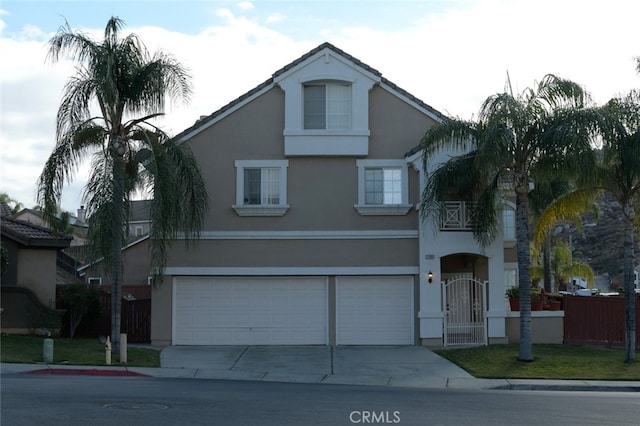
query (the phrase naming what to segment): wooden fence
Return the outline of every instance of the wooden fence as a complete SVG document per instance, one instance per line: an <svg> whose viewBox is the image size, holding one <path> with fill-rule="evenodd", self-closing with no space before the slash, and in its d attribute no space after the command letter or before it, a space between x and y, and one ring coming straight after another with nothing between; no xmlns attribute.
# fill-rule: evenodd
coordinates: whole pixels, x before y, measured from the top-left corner
<svg viewBox="0 0 640 426"><path fill-rule="evenodd" d="M151 299L143 299L139 300L122 300L121 309L121 332L127 334L127 339L128 343L150 343L151 339ZM99 334L106 336L111 334L111 294L101 291L100 296L101 314L97 326Z"/></svg>
<svg viewBox="0 0 640 426"><path fill-rule="evenodd" d="M625 316L624 297L570 296L565 296L563 302L565 314L564 321L564 343L571 344L588 344L618 347L624 345ZM636 297L636 346L640 348L640 297Z"/></svg>

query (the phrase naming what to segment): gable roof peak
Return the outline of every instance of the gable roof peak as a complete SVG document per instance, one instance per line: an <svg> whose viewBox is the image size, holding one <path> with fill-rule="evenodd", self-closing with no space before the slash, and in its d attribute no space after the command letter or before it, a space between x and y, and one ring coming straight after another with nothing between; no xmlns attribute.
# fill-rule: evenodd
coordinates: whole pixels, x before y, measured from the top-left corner
<svg viewBox="0 0 640 426"><path fill-rule="evenodd" d="M272 74L272 81L279 76L295 67L324 50L328 49L332 51L336 54L353 63L353 64L362 68L368 72L380 78L382 75L379 71L361 61L343 50L328 42L324 42L292 62L286 65Z"/></svg>
<svg viewBox="0 0 640 426"><path fill-rule="evenodd" d="M271 77L259 85L238 97L216 111L208 115L201 115L192 125L173 137L180 143L197 133L205 129L219 118L224 116L229 113L252 97L257 96L264 91L269 90L277 81L286 77L285 74L312 57L326 49L330 50L342 58L355 66L360 68L378 83L382 83L387 89L403 97L408 101L413 103L425 111L436 120L440 120L444 115L432 107L390 81L383 77L381 72L342 50L331 43L325 41L302 56L273 73Z"/></svg>

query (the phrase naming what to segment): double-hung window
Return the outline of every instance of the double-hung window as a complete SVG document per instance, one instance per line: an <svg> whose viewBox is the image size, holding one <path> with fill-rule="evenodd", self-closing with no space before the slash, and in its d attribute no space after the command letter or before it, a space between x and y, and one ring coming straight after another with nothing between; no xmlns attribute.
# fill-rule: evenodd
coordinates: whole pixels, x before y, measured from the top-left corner
<svg viewBox="0 0 640 426"><path fill-rule="evenodd" d="M365 177L365 205L380 205L401 204L402 200L402 168L396 167L373 167L364 169Z"/></svg>
<svg viewBox="0 0 640 426"><path fill-rule="evenodd" d="M244 186L243 205L280 205L280 168L274 167L266 167L262 168L244 168Z"/></svg>
<svg viewBox="0 0 640 426"><path fill-rule="evenodd" d="M361 215L406 215L412 206L408 202L408 167L404 160L356 160L358 171L358 203L355 207Z"/></svg>
<svg viewBox="0 0 640 426"><path fill-rule="evenodd" d="M304 129L309 129L342 130L351 128L351 113L352 107L351 88L350 84L336 82L334 83L320 83L308 84L304 86Z"/></svg>
<svg viewBox="0 0 640 426"><path fill-rule="evenodd" d="M233 207L239 216L280 216L285 214L288 208L286 194L288 160L247 160L235 162L236 172L236 203Z"/></svg>

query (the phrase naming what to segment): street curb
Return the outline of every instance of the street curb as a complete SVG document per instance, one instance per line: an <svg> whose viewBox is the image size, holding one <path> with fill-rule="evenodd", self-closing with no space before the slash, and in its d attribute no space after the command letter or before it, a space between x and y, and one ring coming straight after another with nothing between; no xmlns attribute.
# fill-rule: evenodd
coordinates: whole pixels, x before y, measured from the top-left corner
<svg viewBox="0 0 640 426"><path fill-rule="evenodd" d="M0 363L0 373L5 374L80 375L120 377L164 378L169 379L181 378L188 379L233 380L292 383L311 383L331 385L347 385L385 387L433 388L457 390L538 391L620 392L631 393L640 393L640 381L553 380L497 379L438 377L423 381L420 377L369 376L345 374L319 376L310 374L301 374L266 372L179 368L164 368L115 366L87 366L73 365Z"/></svg>
<svg viewBox="0 0 640 426"><path fill-rule="evenodd" d="M617 386L571 385L552 385L530 384L511 384L509 385L504 385L492 388L489 389L494 390L523 390L546 391L570 391L593 392L640 392L640 386Z"/></svg>

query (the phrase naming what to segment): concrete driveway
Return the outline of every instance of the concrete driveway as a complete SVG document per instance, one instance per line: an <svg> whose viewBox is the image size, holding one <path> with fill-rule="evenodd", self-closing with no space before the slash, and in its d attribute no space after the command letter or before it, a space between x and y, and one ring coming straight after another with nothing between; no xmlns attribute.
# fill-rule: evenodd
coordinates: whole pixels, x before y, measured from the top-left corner
<svg viewBox="0 0 640 426"><path fill-rule="evenodd" d="M161 368L166 369L175 369L175 373L184 376L184 369L190 370L194 377L243 380L259 380L293 382L378 385L434 387L448 387L452 380L472 381L473 377L463 370L427 349L419 346L340 346L336 347L322 346L172 346L163 349L161 353Z"/></svg>

